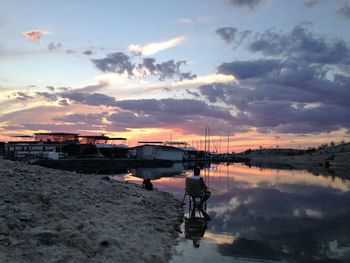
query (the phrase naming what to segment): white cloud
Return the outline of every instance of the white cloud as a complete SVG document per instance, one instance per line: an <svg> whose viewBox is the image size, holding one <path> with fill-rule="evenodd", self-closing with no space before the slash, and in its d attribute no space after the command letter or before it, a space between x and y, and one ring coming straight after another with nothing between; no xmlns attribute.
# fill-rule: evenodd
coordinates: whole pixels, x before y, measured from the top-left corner
<svg viewBox="0 0 350 263"><path fill-rule="evenodd" d="M128 46L128 50L132 52L138 53L148 56L146 55L151 55L170 48L177 46L182 43L185 39L185 37L177 37L172 39L161 42L155 42L147 44L143 46L142 46L138 44L131 44Z"/></svg>
<svg viewBox="0 0 350 263"><path fill-rule="evenodd" d="M212 20L216 18L215 17L203 16L199 16L201 17L187 18L182 18L175 20L176 23L181 24L188 24L186 25L193 24L204 24L208 23Z"/></svg>

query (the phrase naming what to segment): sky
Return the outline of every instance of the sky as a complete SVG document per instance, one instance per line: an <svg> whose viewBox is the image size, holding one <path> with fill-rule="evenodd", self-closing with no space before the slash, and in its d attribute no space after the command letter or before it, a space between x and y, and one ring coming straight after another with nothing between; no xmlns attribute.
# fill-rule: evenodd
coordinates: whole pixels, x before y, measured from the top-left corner
<svg viewBox="0 0 350 263"><path fill-rule="evenodd" d="M127 138L130 146L137 145L138 141L150 140L165 141L186 141L196 147L202 148L206 126L210 127L211 150L220 152L235 151L261 147L283 147L304 148L332 141L349 141L350 111L350 0L184 0L114 1L40 1L0 0L0 140L9 141L15 135L30 135L36 132L76 132L86 135L103 134Z"/></svg>

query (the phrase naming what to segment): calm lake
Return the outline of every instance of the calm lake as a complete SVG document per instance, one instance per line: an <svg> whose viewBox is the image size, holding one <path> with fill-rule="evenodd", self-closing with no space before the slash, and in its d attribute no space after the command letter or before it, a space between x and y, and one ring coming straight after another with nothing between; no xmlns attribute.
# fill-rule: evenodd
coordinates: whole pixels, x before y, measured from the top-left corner
<svg viewBox="0 0 350 263"><path fill-rule="evenodd" d="M183 232L180 236L175 255L170 263L199 262L337 262L350 262L350 181L334 177L317 176L305 171L265 169L250 167L239 164L211 164L201 170L201 174L210 188L212 194L207 203L207 212L212 220L207 221L202 218L195 230L188 230L187 224L190 220L183 224ZM130 174L121 176L126 180L141 183L143 178L156 178L152 181L155 188L171 193L181 200L184 195L185 177L192 175L193 171L184 169L183 164L176 164L171 168L148 168L131 170ZM189 208L185 207L186 218L190 218Z"/></svg>

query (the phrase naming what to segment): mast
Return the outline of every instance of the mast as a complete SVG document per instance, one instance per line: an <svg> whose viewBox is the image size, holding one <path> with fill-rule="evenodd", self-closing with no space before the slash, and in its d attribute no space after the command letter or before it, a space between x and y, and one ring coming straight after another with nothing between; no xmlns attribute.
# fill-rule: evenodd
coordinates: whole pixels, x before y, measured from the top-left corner
<svg viewBox="0 0 350 263"><path fill-rule="evenodd" d="M208 151L207 150L207 128L208 130L207 124L205 128L205 132L204 147L204 152Z"/></svg>
<svg viewBox="0 0 350 263"><path fill-rule="evenodd" d="M229 154L229 137L230 135L228 130L227 135L227 154Z"/></svg>

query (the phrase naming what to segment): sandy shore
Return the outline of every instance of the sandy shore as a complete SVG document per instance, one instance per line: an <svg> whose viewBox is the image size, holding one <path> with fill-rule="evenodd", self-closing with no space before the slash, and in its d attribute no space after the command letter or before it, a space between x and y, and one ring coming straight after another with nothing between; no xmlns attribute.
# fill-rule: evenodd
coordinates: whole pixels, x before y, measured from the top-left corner
<svg viewBox="0 0 350 263"><path fill-rule="evenodd" d="M22 163L0 160L0 263L31 262L167 262L171 255L171 251L176 242L177 232L182 219L182 209L178 201L169 194L157 191L146 191L135 185L101 180L99 175L85 175L33 166Z"/></svg>

